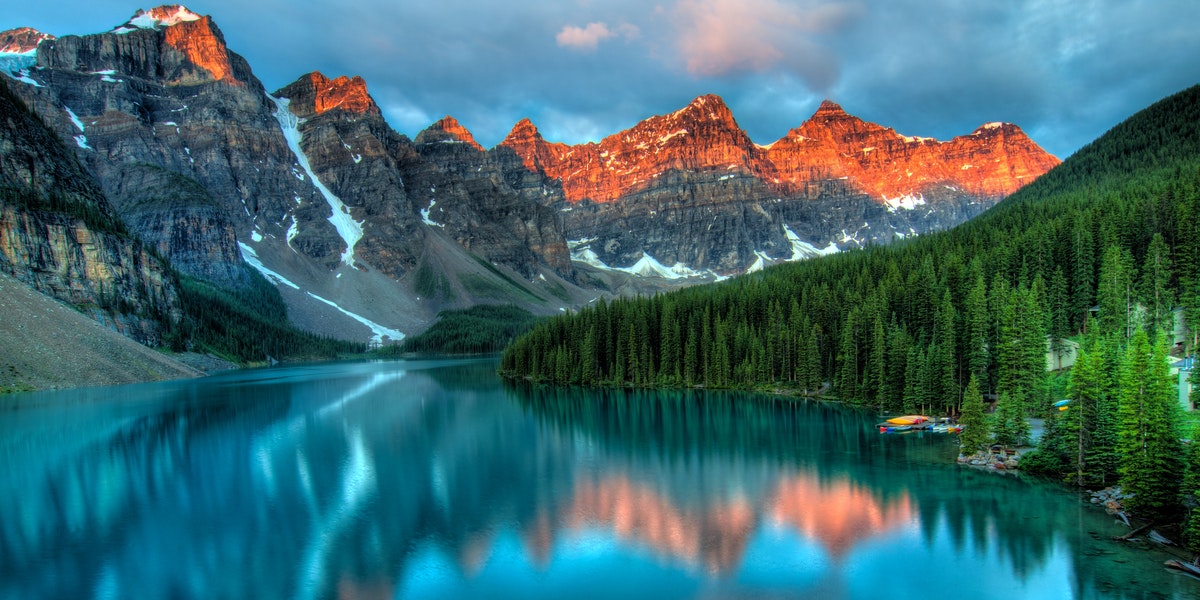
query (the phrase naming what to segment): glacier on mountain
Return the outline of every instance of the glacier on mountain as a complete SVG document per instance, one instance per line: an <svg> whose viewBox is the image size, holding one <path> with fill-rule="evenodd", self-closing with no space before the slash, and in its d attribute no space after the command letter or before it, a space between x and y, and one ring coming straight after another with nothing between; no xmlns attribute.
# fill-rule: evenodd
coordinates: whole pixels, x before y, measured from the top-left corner
<svg viewBox="0 0 1200 600"><path fill-rule="evenodd" d="M302 135L298 128L301 121L289 109L290 99L268 96L276 105L277 109L275 115L280 125L283 135L301 167L324 197L332 210L332 214L328 219L348 246L341 257L343 264L353 267L355 263L354 248L363 235L362 222L354 221L349 212L349 208L330 190L322 183L312 170L307 156L301 148Z"/></svg>

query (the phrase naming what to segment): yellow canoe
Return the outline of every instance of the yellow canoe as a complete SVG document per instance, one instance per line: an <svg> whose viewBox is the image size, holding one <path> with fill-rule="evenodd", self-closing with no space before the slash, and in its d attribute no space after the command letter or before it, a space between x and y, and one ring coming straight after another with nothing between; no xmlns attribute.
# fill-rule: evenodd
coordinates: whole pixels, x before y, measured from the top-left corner
<svg viewBox="0 0 1200 600"><path fill-rule="evenodd" d="M906 415L886 420L889 423L899 425L911 425L924 423L929 420L928 417L920 415Z"/></svg>

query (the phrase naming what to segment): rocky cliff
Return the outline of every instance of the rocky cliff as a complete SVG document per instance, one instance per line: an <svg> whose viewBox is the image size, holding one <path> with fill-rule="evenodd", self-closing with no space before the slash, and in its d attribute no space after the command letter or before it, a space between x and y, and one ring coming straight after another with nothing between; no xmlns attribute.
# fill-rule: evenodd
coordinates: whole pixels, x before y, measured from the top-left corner
<svg viewBox="0 0 1200 600"><path fill-rule="evenodd" d="M0 67L14 80L15 91L55 130L99 182L123 222L186 274L230 288L245 284L245 259L278 284L295 317L306 327L325 334L356 338L367 328L420 330L444 307L469 305L484 298L462 285L457 272L478 262L489 267L469 280L496 302L513 300L502 288L524 297L507 280L570 275L571 261L554 211L504 187L502 177L464 179L457 168L442 169L424 155L412 141L388 127L362 79L309 74L273 94L267 94L244 59L228 49L214 20L174 5L139 12L125 24L105 33L57 38L21 31L6 33L11 60ZM422 300L412 277L422 263L434 269L447 292L437 301ZM561 301L535 291L544 312L557 309ZM462 256L431 258L447 252ZM448 238L449 247L433 239Z"/></svg>
<svg viewBox="0 0 1200 600"><path fill-rule="evenodd" d="M717 96L705 95L673 113L648 118L628 130L604 138L601 142L570 146L545 141L530 120L520 121L501 144L517 153L526 168L562 181L567 201L612 202L653 186L653 179L669 171L721 170L754 175L775 193L804 193L812 183L845 178L851 190L871 195L882 202L923 192L932 185L953 185L978 198L1006 196L1060 162L1042 150L1014 124L988 123L970 134L946 142L905 135L847 114L839 105L825 100L809 120L772 144L759 147L739 127L727 105Z"/></svg>
<svg viewBox="0 0 1200 600"><path fill-rule="evenodd" d="M976 199L997 199L1010 194L1058 164L1058 160L1041 149L1015 125L1007 123L987 123L969 134L943 142L931 138L902 135L891 129L867 122L848 114L836 104L826 100L808 121L766 148L766 157L778 178L777 189L793 193L802 192L813 182L834 177L847 177L852 187L885 203L898 204L906 198L920 197L940 185Z"/></svg>
<svg viewBox="0 0 1200 600"><path fill-rule="evenodd" d="M77 307L128 336L147 344L158 345L169 327L181 317L178 292L168 266L129 234L99 187L66 147L8 90L8 84L0 80L0 270L50 296Z"/></svg>
<svg viewBox="0 0 1200 600"><path fill-rule="evenodd" d="M1015 124L991 123L947 142L905 135L850 115L834 103L825 101L810 119L778 141L763 147L750 141L720 97L707 95L672 113L653 117L597 143L570 146L546 141L529 120L520 121L494 152L510 152L519 158L521 167L561 186L561 197L548 193L544 201L560 210L575 259L601 267L686 276L708 271L730 274L756 269L775 261L796 259L942 229L968 219L1056 165L1059 161L1039 148ZM522 177L510 166L509 178Z"/></svg>
<svg viewBox="0 0 1200 600"><path fill-rule="evenodd" d="M112 199L129 196L131 172L141 182L149 172L128 169L130 165L150 165L199 183L221 210L213 214L210 205L197 205L199 220L221 219L215 226L190 231L189 247L210 249L186 258L181 247L168 252L188 274L206 278L212 272L188 270L216 259L225 263L211 266L217 271L231 274L241 269L240 253L230 229L244 232L278 226L276 219L296 205L295 197L312 198L316 191L293 175L295 163L273 115L274 107L242 58L226 49L221 32L211 20L177 7L167 7L139 13L126 24L103 34L64 37L40 43L26 83L15 90L73 149ZM171 208L180 217L194 205L185 199ZM146 197L134 203L117 202L117 208L144 205ZM121 214L126 220L137 221L132 214ZM154 189L170 188L156 183Z"/></svg>
<svg viewBox="0 0 1200 600"><path fill-rule="evenodd" d="M494 157L485 152L469 132L451 117L445 117L417 135L416 148L423 160L435 167L434 171L424 171L430 191L428 213L430 219L466 248L476 250L493 260L511 266L527 278L535 277L542 265L569 279L572 275L572 266L561 222L556 213L543 204L541 197L522 187L523 181L510 182L505 176L503 165ZM411 172L415 180L422 180L422 174Z"/></svg>
<svg viewBox="0 0 1200 600"><path fill-rule="evenodd" d="M486 164L487 156L467 131L451 119L443 119L411 141L390 128L368 93L361 77L331 79L313 72L274 93L296 118L300 146L314 175L344 204L355 209L345 230L358 238L354 245L355 256L398 280L413 268L426 248L426 236L444 235L487 260L506 265L527 278L535 277L543 265L568 275L570 264L564 237L552 211L509 190L497 168Z"/></svg>
<svg viewBox="0 0 1200 600"><path fill-rule="evenodd" d="M26 54L36 50L39 43L44 40L55 40L53 36L28 27L22 27L16 29L0 32L0 54Z"/></svg>

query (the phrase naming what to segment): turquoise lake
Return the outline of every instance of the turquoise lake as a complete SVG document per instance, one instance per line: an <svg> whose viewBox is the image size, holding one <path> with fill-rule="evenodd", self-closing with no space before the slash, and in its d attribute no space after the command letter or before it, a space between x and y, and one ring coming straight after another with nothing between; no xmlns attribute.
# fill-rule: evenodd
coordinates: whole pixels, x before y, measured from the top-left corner
<svg viewBox="0 0 1200 600"><path fill-rule="evenodd" d="M1065 487L955 466L956 438L940 434L880 435L871 413L831 404L737 393L686 391L585 390L506 383L495 375L495 360L330 363L232 372L197 380L0 396L0 599L13 598L922 598L1200 598L1200 581L1164 569L1165 551L1110 541L1127 528Z"/></svg>

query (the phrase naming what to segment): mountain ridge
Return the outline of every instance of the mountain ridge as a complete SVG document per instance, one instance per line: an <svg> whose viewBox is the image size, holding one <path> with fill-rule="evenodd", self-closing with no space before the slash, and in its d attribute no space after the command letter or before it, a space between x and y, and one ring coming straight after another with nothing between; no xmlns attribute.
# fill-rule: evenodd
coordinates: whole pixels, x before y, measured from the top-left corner
<svg viewBox="0 0 1200 600"><path fill-rule="evenodd" d="M266 91L246 60L228 48L213 19L175 4L139 12L124 24L104 33L41 39L37 49L3 64L15 92L50 125L70 150L92 171L124 221L187 275L221 286L244 287L247 263L276 283L297 323L324 335L362 335L363 330L414 333L429 325L440 310L487 302L523 302L538 314L574 309L601 296L647 293L760 269L770 264L901 239L953 225L986 209L1015 184L1017 173L1005 157L1020 129L981 127L958 143L911 138L851 116L833 102L824 103L802 127L819 119L843 128L811 137L759 146L744 132L721 97L703 94L672 113L656 115L594 143L573 146L546 140L529 118L518 121L502 142L487 150L451 115L438 120L411 139L390 127L362 77L308 72L273 93ZM999 167L972 184L946 168L925 176L935 146L970 154L973 142L987 142ZM893 148L909 162L888 171L881 152L862 152L869 146ZM917 181L905 190L871 183L889 177ZM809 165L801 160L823 153L825 163ZM1030 174L1045 162L1031 161ZM25 31L25 46L37 36Z"/></svg>
<svg viewBox="0 0 1200 600"><path fill-rule="evenodd" d="M717 94L704 94L672 113L647 117L628 129L606 136L600 141L571 145L545 140L530 119L521 119L498 145L514 149L527 167L563 182L568 201L615 202L645 182L645 170L659 173L674 168L706 169L735 168L754 174L775 190L794 194L813 178L813 169L819 170L821 179L848 176L861 181L860 191L868 192L881 201L918 194L922 185L946 182L972 188L981 196L1000 197L1019 189L1022 183L1011 179L1032 179L1062 161L1039 148L1017 125L1009 123L987 123L966 134L944 141L928 137L901 135L893 129L862 120L826 98L809 119L774 142L763 145L754 143L737 124L729 106ZM937 180L922 178L915 185L894 176L888 182L871 165L922 152L906 146L926 150L918 159L926 169L950 157L975 155L983 149L1017 165L1010 180L1001 173L1007 162L979 177L955 175L952 169L967 170L976 166L962 161L939 169ZM851 142L859 142L857 150L865 154L879 150L889 151L884 159L862 160L852 156ZM705 151L679 152L680 142L691 138ZM653 156L650 170L639 166L638 149ZM623 183L615 186L604 183L597 173L606 172ZM1018 156L1016 162L1008 158L1009 148ZM870 147L871 140L882 141Z"/></svg>

